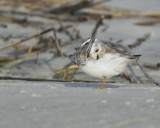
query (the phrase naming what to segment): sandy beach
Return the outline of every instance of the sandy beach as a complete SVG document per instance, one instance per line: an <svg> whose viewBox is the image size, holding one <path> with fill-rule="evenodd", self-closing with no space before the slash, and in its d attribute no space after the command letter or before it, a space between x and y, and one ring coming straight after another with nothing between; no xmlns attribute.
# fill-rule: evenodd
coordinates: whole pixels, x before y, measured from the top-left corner
<svg viewBox="0 0 160 128"><path fill-rule="evenodd" d="M65 77L64 72L57 74L57 71L72 63L68 56L75 52L75 48L79 46L81 42L89 38L97 21L98 17L102 14L106 16L103 20L103 24L98 30L96 37L102 41L112 40L114 42L122 40L122 45L131 46L138 40L145 40L142 44L131 49L132 53L142 55L141 60L146 70L156 81L160 82L160 35L159 37L160 29L160 0L112 0L97 5L84 7L78 11L70 12L67 9L65 13L61 9L59 13L56 8L59 7L59 2L47 0L47 2L41 1L37 2L36 0L31 2L25 1L18 1L2 0L0 3L0 88L0 128L90 128L158 128L160 124L159 120L160 102L160 87L154 85L146 78L137 65L132 65L134 73L129 69L127 71L131 76L127 79L120 75L112 78L107 81L105 89L95 89L100 83L100 79L96 79L85 74L80 70L69 72ZM54 39L53 32L51 31L41 36L16 45L1 49L3 47L19 41L35 34L40 33L53 27L56 31L58 43L61 51L57 51L57 47ZM147 34L150 36L146 40L143 37ZM132 79L134 74L137 79ZM58 53L62 52L63 56ZM47 11L52 10L52 12Z"/></svg>

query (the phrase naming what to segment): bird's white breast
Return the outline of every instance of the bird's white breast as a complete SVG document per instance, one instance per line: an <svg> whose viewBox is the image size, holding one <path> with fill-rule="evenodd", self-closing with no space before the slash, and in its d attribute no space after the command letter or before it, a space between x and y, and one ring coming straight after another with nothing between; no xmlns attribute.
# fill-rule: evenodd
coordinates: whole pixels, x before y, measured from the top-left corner
<svg viewBox="0 0 160 128"><path fill-rule="evenodd" d="M81 68L85 73L94 77L101 78L105 76L105 77L109 78L113 76L117 75L121 73L125 70L126 67L129 62L129 59L128 59L124 57L119 56L119 54L107 54L105 55L101 58L97 60L91 59L89 59L87 63L85 63L87 64L81 67Z"/></svg>

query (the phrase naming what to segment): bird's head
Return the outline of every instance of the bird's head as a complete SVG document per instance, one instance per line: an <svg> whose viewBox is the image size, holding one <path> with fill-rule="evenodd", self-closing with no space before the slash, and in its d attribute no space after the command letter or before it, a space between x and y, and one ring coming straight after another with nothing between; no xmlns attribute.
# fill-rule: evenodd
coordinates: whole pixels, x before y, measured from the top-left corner
<svg viewBox="0 0 160 128"><path fill-rule="evenodd" d="M94 59L99 59L99 55L102 49L102 44L101 46L102 42L100 40L96 39L95 40L90 51L90 56Z"/></svg>
<svg viewBox="0 0 160 128"><path fill-rule="evenodd" d="M80 47L76 49L76 52L71 56L70 56L73 62L79 66L80 65L86 64L87 60L88 62L89 57L94 58L92 59L97 59L98 55L100 52L102 48L101 47L101 42L97 39L91 39L91 38L81 43Z"/></svg>

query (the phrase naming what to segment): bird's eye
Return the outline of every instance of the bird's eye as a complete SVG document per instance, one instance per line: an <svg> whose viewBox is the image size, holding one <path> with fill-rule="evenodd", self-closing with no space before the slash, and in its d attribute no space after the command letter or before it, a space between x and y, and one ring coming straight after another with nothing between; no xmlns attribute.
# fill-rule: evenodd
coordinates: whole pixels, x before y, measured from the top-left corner
<svg viewBox="0 0 160 128"><path fill-rule="evenodd" d="M96 49L95 52L98 52L99 50L100 49Z"/></svg>

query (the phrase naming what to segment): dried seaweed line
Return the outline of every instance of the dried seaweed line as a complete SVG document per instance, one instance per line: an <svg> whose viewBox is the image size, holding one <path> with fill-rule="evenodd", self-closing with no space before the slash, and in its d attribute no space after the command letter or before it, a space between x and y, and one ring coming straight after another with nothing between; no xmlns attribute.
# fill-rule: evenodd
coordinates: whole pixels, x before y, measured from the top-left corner
<svg viewBox="0 0 160 128"><path fill-rule="evenodd" d="M137 76L136 75L136 74L131 65L129 63L128 68L131 73L133 79L132 82L135 83L139 83L143 84L143 81L141 80L142 79Z"/></svg>
<svg viewBox="0 0 160 128"><path fill-rule="evenodd" d="M148 74L140 60L140 58L137 58L137 63L143 73L146 77L147 78L153 83L158 86L160 86L160 83L156 81Z"/></svg>
<svg viewBox="0 0 160 128"><path fill-rule="evenodd" d="M158 70L160 67L160 63L154 64L148 64L146 63L142 65L146 68L147 68L155 70Z"/></svg>
<svg viewBox="0 0 160 128"><path fill-rule="evenodd" d="M74 37L72 35L63 24L61 20L59 20L58 23L60 24L61 28L70 39L70 40L74 40Z"/></svg>
<svg viewBox="0 0 160 128"><path fill-rule="evenodd" d="M70 13L75 12L82 9L93 6L99 4L104 3L102 2L110 1L108 0L98 0L95 2L88 0L82 0L80 1L72 2L68 4L62 4L58 7L54 8L56 7L52 7L48 9L49 8L42 10L42 11L46 13L66 13L66 12Z"/></svg>
<svg viewBox="0 0 160 128"><path fill-rule="evenodd" d="M120 75L131 83L137 83L133 81L131 75L129 73L125 72Z"/></svg>
<svg viewBox="0 0 160 128"><path fill-rule="evenodd" d="M147 33L149 34L146 34L142 37L137 39L133 44L128 45L129 48L131 49L135 48L139 46L143 43L148 39L151 37L151 33Z"/></svg>
<svg viewBox="0 0 160 128"><path fill-rule="evenodd" d="M57 38L56 31L54 29L53 32L54 38L51 38L53 43L55 44L55 46L57 53L58 56L63 56L64 55L59 45L58 39Z"/></svg>
<svg viewBox="0 0 160 128"><path fill-rule="evenodd" d="M36 38L49 32L54 30L54 28L50 28L50 29L45 30L37 34L32 35L25 38L21 40L7 45L0 47L0 50L6 49L6 48L15 46L27 41L32 39L35 38Z"/></svg>
<svg viewBox="0 0 160 128"><path fill-rule="evenodd" d="M160 20L151 20L147 21L143 21L135 23L137 25L147 26L151 25L160 24Z"/></svg>
<svg viewBox="0 0 160 128"><path fill-rule="evenodd" d="M103 21L103 17L101 17L97 22L92 32L91 37L95 36L99 27L100 27L101 24L102 26Z"/></svg>
<svg viewBox="0 0 160 128"><path fill-rule="evenodd" d="M33 43L32 43L28 50L27 55L26 53L26 58L30 58L33 48Z"/></svg>

